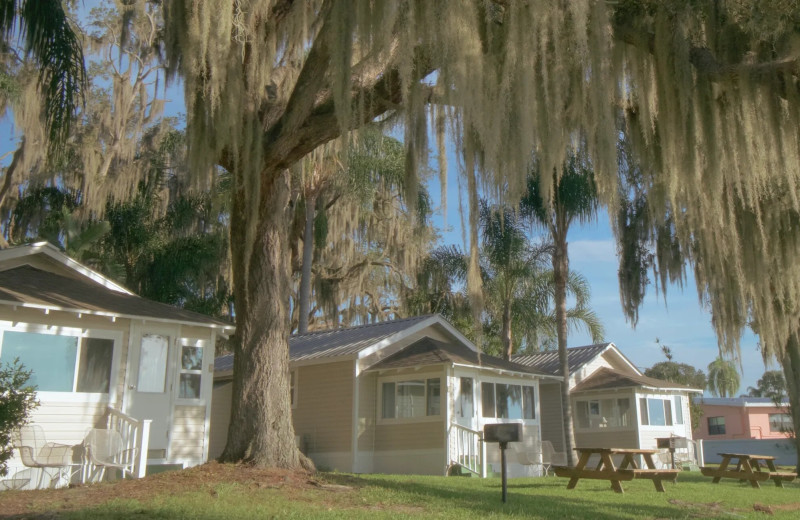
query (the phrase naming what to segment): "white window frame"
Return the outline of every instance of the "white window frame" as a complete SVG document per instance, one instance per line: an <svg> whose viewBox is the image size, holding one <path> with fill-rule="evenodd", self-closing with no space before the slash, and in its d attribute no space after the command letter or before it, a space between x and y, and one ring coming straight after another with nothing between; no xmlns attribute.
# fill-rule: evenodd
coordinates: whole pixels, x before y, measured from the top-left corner
<svg viewBox="0 0 800 520"><path fill-rule="evenodd" d="M768 421L770 428L770 433L784 433L782 434L790 433L793 426L792 418L790 414L786 412L774 412L768 414ZM773 423L772 416L780 416L788 418L788 425L788 429L784 430L780 429L773 429ZM787 421L781 421L782 424Z"/></svg>
<svg viewBox="0 0 800 520"><path fill-rule="evenodd" d="M173 395L174 403L182 405L201 405L205 404L206 399L204 395L205 381L205 377L213 377L213 373L209 374L202 369L205 367L207 356L207 349L212 348L207 340L188 338L180 338L177 342L177 360L176 364L177 370L173 385L174 389ZM180 397L180 380L182 374L189 374L200 375L200 392L198 398L188 398ZM184 370L182 364L183 346L196 347L202 348L202 358L200 370ZM159 335L164 335L168 337L170 343L174 342L175 334L164 334L160 332L147 332ZM167 361L167 371L169 371L171 363L168 354Z"/></svg>
<svg viewBox="0 0 800 520"><path fill-rule="evenodd" d="M473 398L476 402L477 406L478 418L483 422L501 423L521 421L525 424L538 424L541 411L539 407L540 393L540 389L537 381L532 381L517 379L506 379L489 377L487 378L473 378L474 394ZM534 419L529 419L522 418L518 419L496 418L496 384L515 385L522 387L529 386L534 388ZM486 417L483 413L483 383L491 383L495 385L494 391L495 405L495 417ZM521 388L522 411L524 415L524 393Z"/></svg>
<svg viewBox="0 0 800 520"><path fill-rule="evenodd" d="M118 399L118 391L121 351L123 332L103 329L89 329L38 324L1 321L0 326L0 354L1 352L5 332L22 332L58 336L70 336L79 338L78 344L79 348L76 354L76 363L75 378L77 378L77 367L80 357L80 349L83 338L92 338L113 340L111 370L108 393L92 392L78 392L74 390L77 381L73 379L73 390L68 392L50 391L36 391L37 399L47 402L116 403Z"/></svg>
<svg viewBox="0 0 800 520"><path fill-rule="evenodd" d="M683 426L676 423L673 409L675 404L674 399L674 395L654 394L638 394L635 396L637 413L639 415L638 422L640 427L658 430L674 430L676 426ZM650 401L661 401L664 408L665 425L657 424L659 425L652 424L652 415L650 405ZM647 424L643 423L641 413L641 399L645 399L647 408ZM669 411L667 411L665 401L669 403Z"/></svg>
<svg viewBox="0 0 800 520"><path fill-rule="evenodd" d="M447 393L446 375L438 373L423 373L405 374L378 378L377 385L378 393L377 398L377 424L395 424L412 423L435 422L444 421L446 414L445 400ZM422 379L424 383L425 395L424 399L426 411L426 415L418 417L404 417L400 418L396 417L388 418L383 418L383 387L384 383L395 383L395 397L396 395L396 384L400 382L416 380ZM428 379L439 379L440 385L439 415L427 415L428 397ZM395 399L395 416L397 403Z"/></svg>

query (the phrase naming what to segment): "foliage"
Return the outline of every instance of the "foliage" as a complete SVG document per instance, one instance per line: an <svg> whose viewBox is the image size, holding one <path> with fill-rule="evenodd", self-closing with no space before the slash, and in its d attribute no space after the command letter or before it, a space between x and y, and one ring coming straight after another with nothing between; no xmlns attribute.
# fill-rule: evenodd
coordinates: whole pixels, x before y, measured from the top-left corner
<svg viewBox="0 0 800 520"><path fill-rule="evenodd" d="M483 202L480 215L481 229L480 270L485 305L480 325L482 333L480 346L483 352L508 358L515 353L535 352L552 345L556 336L556 320L553 308L554 291L552 270L548 266L553 247L546 243L533 243L527 238L520 215L507 207L492 207ZM404 295L408 314L440 313L473 341L479 341L474 332L472 305L465 289L469 260L468 255L456 246L443 246L433 250L423 261L418 275L416 289ZM584 327L596 339L602 338L602 325L588 306L590 289L585 279L577 273L570 273L568 289L575 299L575 305L567 311L569 327Z"/></svg>
<svg viewBox="0 0 800 520"><path fill-rule="evenodd" d="M707 385L707 378L703 371L685 363L680 363L673 361L673 357L670 349L667 345L661 344L657 337L655 342L660 345L668 361L659 362L644 371L645 376L672 382L688 386L695 389L704 390ZM692 430L696 430L703 413L701 406L689 397Z"/></svg>
<svg viewBox="0 0 800 520"><path fill-rule="evenodd" d="M15 39L24 40L24 52L35 59L38 71L38 87L43 93L41 110L48 136L55 149L60 152L70 134L74 114L83 98L87 85L83 51L80 40L69 20L61 0L4 0L0 5L0 32L6 45ZM0 97L5 93L0 89Z"/></svg>
<svg viewBox="0 0 800 520"><path fill-rule="evenodd" d="M739 389L740 383L740 378L738 370L732 361L719 357L708 365L708 373L707 388L714 396L723 397L733 397Z"/></svg>
<svg viewBox="0 0 800 520"><path fill-rule="evenodd" d="M765 371L761 378L757 382L756 387L748 387L748 395L754 397L764 397L772 399L774 401L781 402L787 396L786 382L783 373L779 370Z"/></svg>
<svg viewBox="0 0 800 520"><path fill-rule="evenodd" d="M13 362L0 364L0 476L5 476L7 472L7 461L13 456L13 446L11 446L13 432L28 422L30 414L38 405L35 394L35 388L26 385L32 372L25 369L17 358Z"/></svg>

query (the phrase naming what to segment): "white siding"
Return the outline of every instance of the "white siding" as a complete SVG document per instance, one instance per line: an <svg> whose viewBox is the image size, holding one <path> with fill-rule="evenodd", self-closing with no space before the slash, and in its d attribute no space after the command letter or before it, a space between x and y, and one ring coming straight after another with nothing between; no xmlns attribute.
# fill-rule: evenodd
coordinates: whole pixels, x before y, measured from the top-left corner
<svg viewBox="0 0 800 520"><path fill-rule="evenodd" d="M191 464L203 463L205 428L205 418L206 406L175 406L173 413L173 420L170 436L169 461L180 461Z"/></svg>

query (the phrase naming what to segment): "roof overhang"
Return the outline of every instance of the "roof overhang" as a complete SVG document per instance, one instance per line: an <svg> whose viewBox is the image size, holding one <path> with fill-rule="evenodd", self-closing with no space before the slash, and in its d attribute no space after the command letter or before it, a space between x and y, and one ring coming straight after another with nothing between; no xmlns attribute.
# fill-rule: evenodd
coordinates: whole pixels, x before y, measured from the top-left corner
<svg viewBox="0 0 800 520"><path fill-rule="evenodd" d="M0 300L0 305L11 307L12 309L21 308L40 310L47 314L51 312L63 312L77 315L79 318L83 315L88 315L108 318L112 323L121 318L125 319L140 320L146 322L171 323L191 326L204 327L216 330L226 337L235 331L235 324L227 325L213 321L205 322L201 322L144 316L132 314L109 312L59 306Z"/></svg>
<svg viewBox="0 0 800 520"><path fill-rule="evenodd" d="M473 343L439 315L432 315L432 316L394 334L372 345L361 350L358 354L359 359L365 358L375 353L389 345L402 340L432 325L440 325L449 333L472 350L477 352L477 349Z"/></svg>
<svg viewBox="0 0 800 520"><path fill-rule="evenodd" d="M101 274L74 260L53 245L46 241L42 241L27 245L8 248L0 251L0 264L4 261L31 256L37 254L41 254L63 265L85 277L111 290L134 296L134 293Z"/></svg>

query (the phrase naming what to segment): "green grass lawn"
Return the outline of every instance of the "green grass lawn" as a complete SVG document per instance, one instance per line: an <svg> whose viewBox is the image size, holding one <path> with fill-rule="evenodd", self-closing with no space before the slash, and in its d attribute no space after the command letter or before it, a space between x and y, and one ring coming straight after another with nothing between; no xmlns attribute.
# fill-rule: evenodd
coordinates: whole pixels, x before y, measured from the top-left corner
<svg viewBox="0 0 800 520"><path fill-rule="evenodd" d="M65 511L52 503L32 505L30 519L42 514L41 518L95 519L112 518L132 519L325 518L362 518L369 519L417 517L458 519L495 517L604 519L727 518L800 518L800 485L792 483L781 489L769 482L759 490L733 480L713 484L697 472L682 472L676 484L666 483L666 493L657 493L650 481L623 482L626 493L621 495L612 492L607 482L582 480L574 490L566 490L566 478L509 479L508 504L501 503L501 483L499 478L486 479L451 477L319 474L316 478L323 486L262 486L251 483L209 482L177 492L173 490L152 494L143 499L117 498L103 504ZM756 511L754 504L771 506L774 514ZM115 487L108 486L109 493L113 495ZM3 498L0 494L0 516Z"/></svg>

